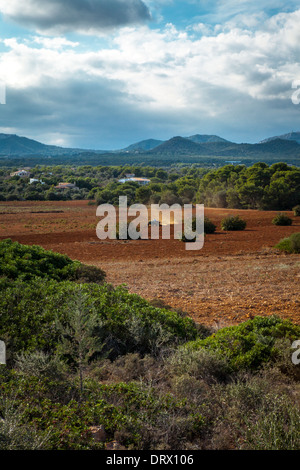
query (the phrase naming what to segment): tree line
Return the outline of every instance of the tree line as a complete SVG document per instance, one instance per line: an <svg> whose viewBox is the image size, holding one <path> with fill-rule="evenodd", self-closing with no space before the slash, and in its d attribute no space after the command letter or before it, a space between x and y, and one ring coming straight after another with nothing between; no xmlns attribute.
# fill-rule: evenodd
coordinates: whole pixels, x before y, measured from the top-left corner
<svg viewBox="0 0 300 470"><path fill-rule="evenodd" d="M30 184L28 178L9 177L11 169L0 169L0 201L29 200L41 201L46 200L69 200L84 199L94 201L98 204L107 203L117 205L121 196L127 196L129 204L137 203L148 204L166 203L170 205L177 203L182 204L201 203L208 207L234 208L268 210L290 210L300 202L300 168L283 162L270 165L259 161L250 167L229 164L217 169L210 169L193 166L189 167L178 166L165 169L160 168L136 166L113 166L101 167L83 166L79 167L61 166L48 167L38 166L31 169L31 177L43 181ZM135 176L149 178L150 184L143 186L131 181L121 184L118 180L128 173L135 174ZM70 182L75 184L77 188L60 190L55 187L60 182Z"/></svg>

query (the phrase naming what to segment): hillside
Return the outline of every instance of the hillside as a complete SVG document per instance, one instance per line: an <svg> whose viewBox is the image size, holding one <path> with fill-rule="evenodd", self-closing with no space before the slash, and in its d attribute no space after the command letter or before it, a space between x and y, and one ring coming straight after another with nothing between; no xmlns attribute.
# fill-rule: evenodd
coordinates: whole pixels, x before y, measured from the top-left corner
<svg viewBox="0 0 300 470"><path fill-rule="evenodd" d="M153 154L167 154L175 156L182 155L182 156L189 155L220 157L251 158L265 160L263 159L272 157L284 159L287 157L294 157L300 160L300 146L297 142L279 139L273 140L258 144L248 144L246 143L238 144L226 141L221 141L201 143L196 143L188 139L180 137L174 137L155 148L150 152Z"/></svg>
<svg viewBox="0 0 300 470"><path fill-rule="evenodd" d="M218 136L214 135L203 135L197 134L186 138L196 143L200 143L219 142L225 142L229 143L229 141Z"/></svg>
<svg viewBox="0 0 300 470"><path fill-rule="evenodd" d="M292 130L292 132L278 136L271 137L263 140L261 143L269 142L275 140L280 139L284 140L295 141L299 144L300 144L300 132L293 132Z"/></svg>
<svg viewBox="0 0 300 470"><path fill-rule="evenodd" d="M77 154L85 150L70 148L66 148L50 145L46 145L35 140L20 136L12 134L0 134L0 155L5 156L12 156L41 155L45 156L64 155L68 155Z"/></svg>
<svg viewBox="0 0 300 470"><path fill-rule="evenodd" d="M199 155L207 155L207 151L206 148L188 139L178 136L176 136L158 146L152 150L152 153L159 154L187 155L192 155L190 154Z"/></svg>
<svg viewBox="0 0 300 470"><path fill-rule="evenodd" d="M153 139L147 139L130 145L122 150L123 152L140 151L146 151L151 150L163 143L165 141Z"/></svg>

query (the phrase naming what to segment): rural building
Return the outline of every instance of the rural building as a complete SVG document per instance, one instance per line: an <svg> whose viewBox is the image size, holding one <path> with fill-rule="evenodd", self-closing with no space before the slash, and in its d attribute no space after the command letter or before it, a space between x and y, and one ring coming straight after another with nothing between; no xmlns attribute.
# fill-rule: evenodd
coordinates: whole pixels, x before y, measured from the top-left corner
<svg viewBox="0 0 300 470"><path fill-rule="evenodd" d="M44 184L46 184L41 180L33 178L30 178L29 184L37 183Z"/></svg>
<svg viewBox="0 0 300 470"><path fill-rule="evenodd" d="M123 178L118 181L119 183L134 182L138 183L140 185L146 185L150 183L150 180L145 178L135 177L127 177Z"/></svg>
<svg viewBox="0 0 300 470"><path fill-rule="evenodd" d="M30 176L30 172L26 170L19 170L15 172L10 174L11 177L17 176L23 178L28 178Z"/></svg>
<svg viewBox="0 0 300 470"><path fill-rule="evenodd" d="M74 189L78 187L75 184L71 183L62 183L64 182L60 183L59 182L58 186L55 186L55 189Z"/></svg>

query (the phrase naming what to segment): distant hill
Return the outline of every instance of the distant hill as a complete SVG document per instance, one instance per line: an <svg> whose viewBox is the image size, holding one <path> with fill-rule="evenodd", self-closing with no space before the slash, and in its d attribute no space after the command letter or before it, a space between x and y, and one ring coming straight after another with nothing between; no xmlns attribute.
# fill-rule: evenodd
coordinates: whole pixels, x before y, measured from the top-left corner
<svg viewBox="0 0 300 470"><path fill-rule="evenodd" d="M65 148L57 146L50 145L46 145L34 140L25 137L21 137L17 135L11 134L0 134L0 155L5 156L15 156L38 155L44 156L63 155L70 155L77 154L86 150L70 148ZM97 151L97 153L101 153L103 151Z"/></svg>
<svg viewBox="0 0 300 470"><path fill-rule="evenodd" d="M196 143L200 143L219 142L229 142L229 141L218 136L214 135L203 135L197 134L186 138Z"/></svg>
<svg viewBox="0 0 300 470"><path fill-rule="evenodd" d="M265 139L259 143L264 143L279 139L283 140L296 141L299 145L300 143L300 132L292 132L278 136L276 136Z"/></svg>
<svg viewBox="0 0 300 470"><path fill-rule="evenodd" d="M148 139L133 144L129 146L122 150L123 152L140 151L148 151L153 149L163 143L165 141L153 139Z"/></svg>
<svg viewBox="0 0 300 470"><path fill-rule="evenodd" d="M150 153L161 154L171 154L175 155L182 154L180 155L191 154L198 155L205 154L205 149L201 145L194 142L186 138L180 137L181 136L176 136L156 147Z"/></svg>

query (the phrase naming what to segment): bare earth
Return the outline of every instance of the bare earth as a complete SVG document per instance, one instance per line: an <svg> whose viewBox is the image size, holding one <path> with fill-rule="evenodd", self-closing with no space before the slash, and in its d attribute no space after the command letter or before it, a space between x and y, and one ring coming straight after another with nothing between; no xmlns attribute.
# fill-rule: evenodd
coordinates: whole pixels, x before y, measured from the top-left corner
<svg viewBox="0 0 300 470"><path fill-rule="evenodd" d="M185 251L185 244L177 240L141 240L137 241L117 240L99 240L96 235L96 225L99 220L96 216L96 206L88 205L86 201L56 202L25 202L0 203L0 239L10 238L25 244L36 244L67 255L74 259L103 268L107 274L107 281L115 285L126 284L129 290L150 300L159 299L173 307L181 309L198 322L209 325L225 326L238 323L254 316L276 314L283 318L289 318L300 325L300 255L283 255L272 248L281 239L295 232L300 232L300 218L293 217L292 212L285 212L294 219L291 227L275 227L271 222L277 212L268 212L221 209L205 209L205 213L217 226L217 232L205 238L204 248L199 251ZM220 219L229 214L240 214L247 222L247 229L241 232L222 232L220 228Z"/></svg>

